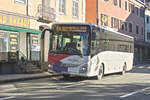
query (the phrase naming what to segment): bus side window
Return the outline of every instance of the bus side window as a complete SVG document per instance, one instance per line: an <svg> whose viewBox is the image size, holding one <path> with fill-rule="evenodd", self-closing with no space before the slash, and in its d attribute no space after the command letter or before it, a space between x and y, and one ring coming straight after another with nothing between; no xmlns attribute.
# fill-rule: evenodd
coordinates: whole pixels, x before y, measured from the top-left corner
<svg viewBox="0 0 150 100"><path fill-rule="evenodd" d="M96 32L93 32L92 35L92 40L95 40L96 38Z"/></svg>
<svg viewBox="0 0 150 100"><path fill-rule="evenodd" d="M96 38L96 33L94 32L92 33L92 37L91 48L94 49L95 47L96 40L95 36Z"/></svg>

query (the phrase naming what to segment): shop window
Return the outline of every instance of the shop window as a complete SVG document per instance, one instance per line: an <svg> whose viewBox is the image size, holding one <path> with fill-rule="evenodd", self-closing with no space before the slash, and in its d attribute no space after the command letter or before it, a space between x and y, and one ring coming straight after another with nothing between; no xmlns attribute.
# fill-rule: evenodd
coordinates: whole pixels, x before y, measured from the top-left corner
<svg viewBox="0 0 150 100"><path fill-rule="evenodd" d="M17 33L10 33L9 36L9 61L12 62L17 61L18 57L17 51L19 50L18 45L19 45L18 42L18 38L19 38Z"/></svg>
<svg viewBox="0 0 150 100"><path fill-rule="evenodd" d="M6 33L0 32L0 62L4 61L8 61L8 34Z"/></svg>
<svg viewBox="0 0 150 100"><path fill-rule="evenodd" d="M31 60L34 61L39 61L40 59L40 37L41 36L32 34L30 35L31 45Z"/></svg>
<svg viewBox="0 0 150 100"><path fill-rule="evenodd" d="M19 36L18 38L18 33L13 33L6 31L0 31L0 62L16 62L18 59L18 52L17 51L19 50L18 46Z"/></svg>

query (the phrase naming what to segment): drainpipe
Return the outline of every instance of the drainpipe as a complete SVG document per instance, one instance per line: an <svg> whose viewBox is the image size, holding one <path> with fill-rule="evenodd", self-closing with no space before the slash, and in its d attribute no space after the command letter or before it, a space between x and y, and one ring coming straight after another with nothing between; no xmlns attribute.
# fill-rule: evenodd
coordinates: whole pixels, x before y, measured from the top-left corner
<svg viewBox="0 0 150 100"><path fill-rule="evenodd" d="M99 25L99 20L98 16L99 12L99 8L98 4L99 6L98 2L99 4L98 0L96 0L96 22L97 20L96 24Z"/></svg>
<svg viewBox="0 0 150 100"><path fill-rule="evenodd" d="M29 11L29 7L28 0L26 0L26 15L29 16L28 9Z"/></svg>

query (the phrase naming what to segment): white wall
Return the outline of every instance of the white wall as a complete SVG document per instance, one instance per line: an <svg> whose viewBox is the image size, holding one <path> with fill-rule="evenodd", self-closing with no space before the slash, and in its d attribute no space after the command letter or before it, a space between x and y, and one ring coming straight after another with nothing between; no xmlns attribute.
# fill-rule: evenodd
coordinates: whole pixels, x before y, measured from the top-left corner
<svg viewBox="0 0 150 100"><path fill-rule="evenodd" d="M47 62L48 60L48 55L49 47L50 35L48 31L45 32L44 47L45 47L44 50L44 61Z"/></svg>

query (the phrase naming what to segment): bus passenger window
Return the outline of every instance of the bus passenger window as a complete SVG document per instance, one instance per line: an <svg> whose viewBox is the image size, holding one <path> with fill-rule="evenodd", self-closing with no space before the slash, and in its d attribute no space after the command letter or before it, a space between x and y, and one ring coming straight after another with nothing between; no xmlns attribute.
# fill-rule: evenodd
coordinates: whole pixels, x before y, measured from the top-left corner
<svg viewBox="0 0 150 100"><path fill-rule="evenodd" d="M94 31L92 34L92 40L95 40L96 38L96 33Z"/></svg>

